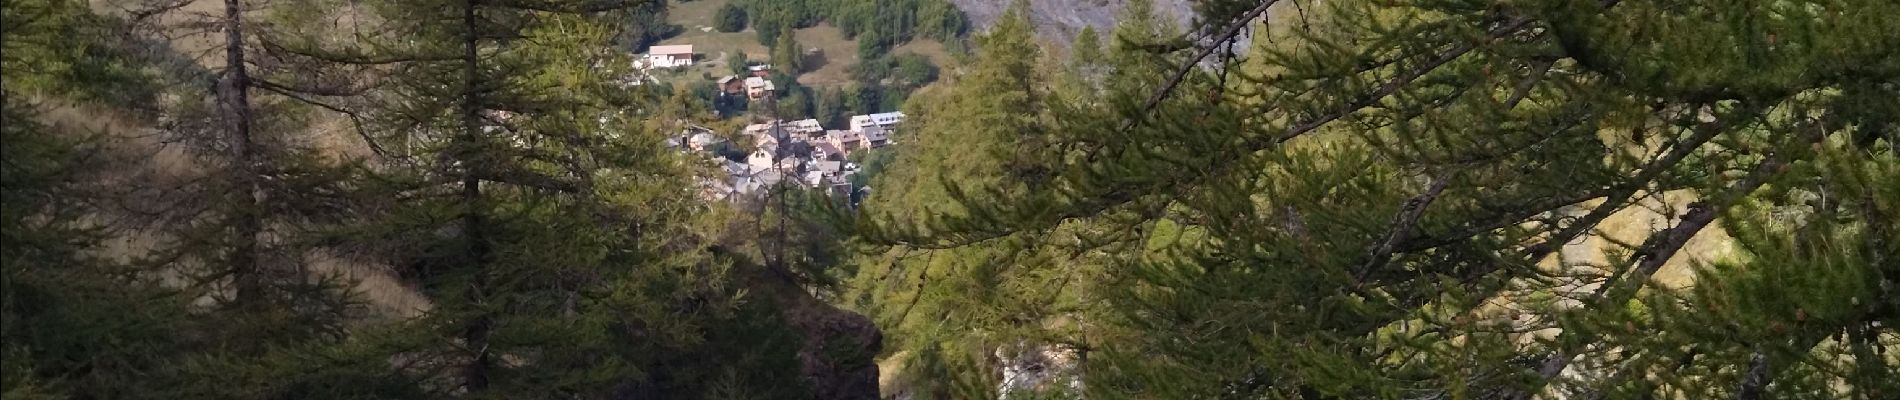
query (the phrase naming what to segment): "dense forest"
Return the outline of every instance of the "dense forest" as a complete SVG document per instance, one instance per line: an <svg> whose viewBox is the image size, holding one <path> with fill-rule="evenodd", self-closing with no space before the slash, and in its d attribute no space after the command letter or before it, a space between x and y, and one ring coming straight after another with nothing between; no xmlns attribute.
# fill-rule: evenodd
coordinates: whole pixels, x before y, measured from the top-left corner
<svg viewBox="0 0 1900 400"><path fill-rule="evenodd" d="M1185 29L1147 0L1126 0L1116 26L1082 30L1073 43L1041 43L1024 0L979 32L949 0L730 0L711 19L719 32L756 31L781 92L738 114L722 112L720 86L627 84L637 50L673 33L665 0L0 0L0 399L258 398L893 399L1892 399L1900 391L1900 70L1900 4L1890 0L1205 0ZM856 114L902 110L890 147L854 153L853 195L842 198L783 179L755 197L711 200L703 184L723 176L717 160L677 149L682 133L809 117L831 127ZM850 86L813 89L796 83L802 48L789 31L822 23L835 25L860 47ZM963 49L946 65L890 48L920 37Z"/></svg>

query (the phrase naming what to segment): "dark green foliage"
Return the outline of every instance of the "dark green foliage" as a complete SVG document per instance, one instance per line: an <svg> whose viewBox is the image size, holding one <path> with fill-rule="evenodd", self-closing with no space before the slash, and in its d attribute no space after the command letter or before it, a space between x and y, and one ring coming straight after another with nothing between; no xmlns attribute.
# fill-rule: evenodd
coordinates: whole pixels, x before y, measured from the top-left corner
<svg viewBox="0 0 1900 400"><path fill-rule="evenodd" d="M776 91L776 95L782 98L796 94L806 88L798 82L795 75L783 72L775 68L768 76L767 79L773 82Z"/></svg>
<svg viewBox="0 0 1900 400"><path fill-rule="evenodd" d="M893 64L890 57L877 57L879 58L861 59L859 63L851 66L848 71L853 80L861 84L880 84L892 74Z"/></svg>
<svg viewBox="0 0 1900 400"><path fill-rule="evenodd" d="M879 112L890 112L902 109L914 91L898 86L885 86L882 90L877 99L878 107Z"/></svg>
<svg viewBox="0 0 1900 400"><path fill-rule="evenodd" d="M816 102L811 88L799 85L795 85L786 90L781 90L782 94L777 103L777 110L781 118L791 120L813 118Z"/></svg>
<svg viewBox="0 0 1900 400"><path fill-rule="evenodd" d="M724 61L730 69L732 74L742 78L748 74L747 67L750 66L749 56L742 50L735 50L727 55Z"/></svg>
<svg viewBox="0 0 1900 400"><path fill-rule="evenodd" d="M899 86L916 88L936 81L940 72L939 68L926 57L914 54L901 54L891 57L895 65L893 73L894 84Z"/></svg>
<svg viewBox="0 0 1900 400"><path fill-rule="evenodd" d="M710 104L715 101L720 95L721 90L716 81L708 80L699 80L688 85L687 92L695 99Z"/></svg>
<svg viewBox="0 0 1900 400"><path fill-rule="evenodd" d="M776 43L782 33L790 32L790 28L802 28L809 27L825 19L826 7L829 0L740 0L733 3L742 7L756 32L760 44L769 47Z"/></svg>
<svg viewBox="0 0 1900 400"><path fill-rule="evenodd" d="M621 39L632 52L638 53L643 52L650 46L684 31L684 27L667 23L668 15L667 7L664 1L644 1L631 3L636 6L620 11L626 27Z"/></svg>
<svg viewBox="0 0 1900 400"><path fill-rule="evenodd" d="M844 91L835 87L831 87L819 90L814 108L813 118L818 119L823 126L843 126L847 121L849 110L847 109Z"/></svg>
<svg viewBox="0 0 1900 400"><path fill-rule="evenodd" d="M662 143L703 127L724 134L752 121L720 121L748 103L702 80L682 87L622 85L630 55L607 48L648 45L667 34L663 3L284 0L239 13L252 22L224 37L257 57L217 75L74 0L6 1L0 153L0 398L870 398L879 366L893 375L890 397L930 398L1653 399L1888 399L1900 394L1894 338L1900 322L1900 160L1896 150L1900 6L1889 0L1819 0L1804 2L1485 0L1420 2L1211 0L1194 2L1198 24L1183 32L1146 0L1130 0L1109 36L1083 30L1065 61L1035 41L1027 2L1018 2L950 68L890 49L922 37L959 49L966 22L945 0L742 0L731 3L772 44L779 98L756 102L753 118L816 119L835 128L850 115L904 110L892 146L855 152L850 194L779 184L757 197L715 202L700 196L727 172L700 153L667 151ZM795 28L833 22L866 47L852 84L820 90L798 84ZM159 129L192 176L146 175L133 163L156 157L137 135L76 129L67 101L88 107L139 102L162 118L111 122ZM375 312L365 276L423 300L415 314ZM256 157L233 157L232 113L256 112ZM881 352L878 332L820 299L864 309L892 347ZM238 85L237 71L256 72L246 91L207 92L207 80ZM713 155L743 162L749 142L711 148ZM232 273L245 253L259 254L263 268ZM263 236L235 232L241 220L264 221ZM252 295L232 299L242 276L255 277Z"/></svg>
<svg viewBox="0 0 1900 400"><path fill-rule="evenodd" d="M1872 44L1899 39L1894 19L1840 17L1895 13L1891 1L1835 0L1804 4L1712 2L1281 2L1222 0L1195 3L1201 24L1179 33L1145 1L1130 1L1099 61L1046 62L1015 40L1008 16L977 42L976 57L939 92L927 90L908 102L905 135L913 139L866 203L869 237L888 246L862 260L858 300L897 338L918 396L989 397L1010 349L1053 349L1083 360L1057 369L1084 376L1089 398L1891 398L1893 311L1893 183L1893 151L1885 136L1892 119L1863 113L1900 73L1892 53ZM1225 57L1220 40L1254 26L1248 57Z"/></svg>
<svg viewBox="0 0 1900 400"><path fill-rule="evenodd" d="M389 25L392 40L414 41L412 46L349 42L352 47L304 49L311 57L348 66L360 61L336 55L360 52L400 60L396 82L363 99L380 119L372 139L405 138L415 163L394 163L379 173L384 193L421 193L416 200L380 205L341 239L369 247L434 302L435 308L400 331L426 343L426 363L446 367L415 372L435 390L465 389L485 397L608 397L631 393L662 398L724 398L771 392L797 397L798 385L758 380L796 376L787 350L734 347L740 338L725 337L708 344L714 332L777 329L736 313L767 312L742 301L746 277L757 272L728 257L697 250L712 241L693 211L702 207L691 186L693 161L663 149L660 142L712 119L705 88L622 87L613 83L625 70L625 54L601 54L616 13L641 13L640 9L598 13L583 9L530 10L507 5L389 2L370 8L386 16L436 15L431 24ZM762 358L708 361L706 355L730 349ZM796 346L779 340L765 340L761 345ZM538 40L501 40L521 35Z"/></svg>
<svg viewBox="0 0 1900 400"><path fill-rule="evenodd" d="M891 168L897 154L897 150L890 148L881 148L852 153L849 159L860 166L860 171L852 176L852 183L854 187L867 187L880 175Z"/></svg>
<svg viewBox="0 0 1900 400"><path fill-rule="evenodd" d="M896 47L897 40L887 33L873 30L857 36L858 44L858 60L876 60L884 58L885 55L890 53L892 47Z"/></svg>
<svg viewBox="0 0 1900 400"><path fill-rule="evenodd" d="M883 55L882 51L920 37L947 43L960 41L970 29L969 21L962 11L946 0L741 0L733 3L743 8L755 29L759 32L759 43L769 46L777 40L780 30L776 25L788 23L795 28L809 27L821 21L827 21L840 28L847 38L858 40L862 49L873 50L870 54Z"/></svg>
<svg viewBox="0 0 1900 400"><path fill-rule="evenodd" d="M771 63L775 72L781 71L794 76L804 72L804 50L797 42L794 34L780 34L771 47ZM782 28L780 31L791 32L790 28Z"/></svg>
<svg viewBox="0 0 1900 400"><path fill-rule="evenodd" d="M222 36L253 57L216 77L168 64L170 48L154 41L139 58L93 51L117 47L119 30L78 1L5 1L5 101L0 123L0 358L0 397L13 398L762 398L869 397L836 388L872 386L870 375L826 369L873 370L876 331L813 299L807 287L830 291L842 270L844 234L819 220L820 202L800 204L796 224L776 228L798 238L789 263L763 265L758 254L723 251L756 247L757 238L731 235L732 207L697 198L698 159L659 146L694 124L717 126L706 106L724 97L707 81L680 88L621 86L629 61L617 46L643 47L666 35L663 2L569 4L310 0L226 3L248 22ZM88 132L70 127L74 115L119 102L151 101L159 120L98 118L142 132ZM255 135L231 135L234 110L253 112ZM144 126L155 125L171 145L154 157ZM262 235L233 234L234 220L264 221ZM169 174L146 174L145 158L172 158ZM226 156L241 138L255 141L255 157ZM82 106L44 114L26 99ZM794 98L813 104L810 91L779 75ZM259 269L237 270L234 255L257 254ZM411 308L364 302L416 296ZM207 76L232 89L207 93ZM268 239L250 250L238 245L247 237ZM190 82L162 89L151 82Z"/></svg>
<svg viewBox="0 0 1900 400"><path fill-rule="evenodd" d="M906 93L910 92L936 81L940 72L939 67L932 63L928 57L909 53L905 53L872 59L867 59L854 66L850 71L854 80L865 85L879 85L900 89Z"/></svg>
<svg viewBox="0 0 1900 400"><path fill-rule="evenodd" d="M847 110L855 115L875 113L884 108L881 101L884 92L880 86L872 85L856 85L845 88L845 105Z"/></svg>
<svg viewBox="0 0 1900 400"><path fill-rule="evenodd" d="M65 0L10 0L2 9L0 18L6 21L6 40L0 42L0 69L7 71L6 88L18 95L54 94L78 100L98 101L132 110L149 112L158 92L157 83L138 65L134 50L145 45L129 38L121 21L91 13L85 2Z"/></svg>
<svg viewBox="0 0 1900 400"><path fill-rule="evenodd" d="M719 8L714 17L715 23L715 28L721 32L738 32L744 30L747 25L747 16L744 9L735 4L729 3Z"/></svg>
<svg viewBox="0 0 1900 400"><path fill-rule="evenodd" d="M790 24L786 24L782 19L753 19L753 25L758 41L769 48L779 40L780 36L794 34L785 28Z"/></svg>
<svg viewBox="0 0 1900 400"><path fill-rule="evenodd" d="M961 39L969 30L969 22L961 10L947 0L900 0L894 1L840 0L830 17L831 21L843 30L847 36L861 40L863 35L875 35L882 46L900 44L919 37L948 42Z"/></svg>
<svg viewBox="0 0 1900 400"><path fill-rule="evenodd" d="M0 261L5 267L0 282L0 337L5 358L0 371L6 379L5 396L30 398L103 397L130 397L153 387L138 376L158 371L186 348L186 300L119 266L81 254L80 249L98 243L104 233L79 223L86 210L62 206L65 202L94 196L78 189L79 175L99 166L88 164L97 148L34 121L38 114L16 100L10 89L0 117L1 156L8 160L0 165Z"/></svg>

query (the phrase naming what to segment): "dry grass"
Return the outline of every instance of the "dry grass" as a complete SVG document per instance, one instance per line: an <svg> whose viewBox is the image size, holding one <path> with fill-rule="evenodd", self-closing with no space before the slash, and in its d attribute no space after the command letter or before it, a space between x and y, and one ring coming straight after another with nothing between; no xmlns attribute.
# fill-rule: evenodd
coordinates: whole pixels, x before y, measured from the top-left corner
<svg viewBox="0 0 1900 400"><path fill-rule="evenodd" d="M851 81L848 69L860 63L856 41L845 39L842 30L827 23L822 23L814 27L797 30L796 39L799 45L806 48L805 65L809 71L797 77L800 83L808 86L819 87L842 85Z"/></svg>
<svg viewBox="0 0 1900 400"><path fill-rule="evenodd" d="M341 277L356 282L354 289L371 308L372 314L379 317L403 319L418 317L433 307L432 303L416 289L403 283L384 265L341 257L325 251L317 251L306 254L304 262L314 273Z"/></svg>
<svg viewBox="0 0 1900 400"><path fill-rule="evenodd" d="M1599 225L1597 231L1580 245L1594 253L1589 261L1598 264L1605 262L1605 257L1610 251L1628 252L1620 246L1640 244L1652 234L1675 224L1675 216L1679 215L1698 197L1688 191L1677 191L1644 198L1637 204L1614 214ZM1719 260L1732 254L1732 240L1718 223L1706 228L1687 243L1678 255L1667 262L1652 278L1665 287L1682 287L1692 283L1697 265Z"/></svg>

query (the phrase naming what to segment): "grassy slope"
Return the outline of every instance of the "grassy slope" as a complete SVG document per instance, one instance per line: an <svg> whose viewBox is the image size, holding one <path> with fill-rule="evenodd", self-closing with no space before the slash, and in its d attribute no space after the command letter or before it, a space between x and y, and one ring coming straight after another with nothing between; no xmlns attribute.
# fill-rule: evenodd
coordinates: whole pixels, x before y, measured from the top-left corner
<svg viewBox="0 0 1900 400"><path fill-rule="evenodd" d="M661 75L663 79L676 84L684 84L703 79L702 73L711 73L714 79L730 73L730 68L724 62L727 55L734 51L743 51L750 60L761 61L769 58L769 49L757 42L757 35L751 28L740 32L724 33L711 28L716 10L727 4L729 0L700 0L669 5L669 22L684 27L684 33L662 41L662 45L692 44L701 59L695 66ZM801 84L818 87L841 86L851 81L846 69L859 62L856 41L845 38L839 29L827 23L821 23L815 26L796 30L795 37L798 43L808 51L818 49L806 58L806 63L817 68L798 76ZM952 61L943 44L929 39L918 39L892 50L893 54L912 53L927 56L940 66Z"/></svg>

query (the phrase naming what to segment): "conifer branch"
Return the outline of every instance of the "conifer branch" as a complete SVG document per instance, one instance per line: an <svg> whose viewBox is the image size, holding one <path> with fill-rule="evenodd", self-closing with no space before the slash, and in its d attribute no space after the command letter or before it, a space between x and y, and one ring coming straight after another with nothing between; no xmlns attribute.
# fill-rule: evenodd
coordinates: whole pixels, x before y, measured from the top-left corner
<svg viewBox="0 0 1900 400"><path fill-rule="evenodd" d="M1661 157L1646 166L1632 179L1609 195L1603 203L1575 222L1554 234L1549 240L1527 248L1524 252L1530 260L1540 259L1592 228L1631 201L1634 195L1649 185L1705 144L1730 129L1736 120L1753 120L1763 107L1757 105L1750 105L1731 116L1698 126L1690 137L1674 145Z"/></svg>
<svg viewBox="0 0 1900 400"><path fill-rule="evenodd" d="M1280 0L1266 0L1229 23L1228 27L1213 37L1211 42L1204 43L1194 56L1182 64L1172 76L1154 93L1145 100L1140 115L1144 116L1154 110L1160 102L1173 93L1189 74L1196 69L1201 62L1219 50L1227 48L1226 44L1231 42L1254 21ZM1125 122L1122 130L1132 129L1142 118L1134 118Z"/></svg>
<svg viewBox="0 0 1900 400"><path fill-rule="evenodd" d="M1631 259L1637 261L1634 274L1615 281L1605 282L1589 303L1610 307L1628 300L1645 281L1723 211L1763 185L1782 170L1782 162L1776 154L1771 154L1760 162L1744 177L1713 201L1701 201L1691 205L1688 211L1681 215L1678 223L1665 231L1650 235L1641 248ZM1527 400L1568 367L1574 357L1570 350L1561 348L1540 362L1537 371L1539 383L1528 388L1516 389L1502 398L1513 400ZM1566 329L1556 340L1560 343L1576 343L1574 336L1585 334Z"/></svg>
<svg viewBox="0 0 1900 400"><path fill-rule="evenodd" d="M1425 192L1407 200L1396 215L1384 239L1369 249L1367 261L1353 275L1352 287L1355 291L1362 287L1369 275L1389 262L1398 245L1409 238L1417 228L1417 224L1426 207L1432 204L1448 186L1450 179L1456 175L1456 170L1434 175Z"/></svg>
<svg viewBox="0 0 1900 400"><path fill-rule="evenodd" d="M251 82L254 87L280 95L298 102L318 107L347 116L351 120L354 131L377 156L386 159L392 159L390 154L368 131L360 113L335 105L307 97L290 88L279 85L263 79L253 79Z"/></svg>
<svg viewBox="0 0 1900 400"><path fill-rule="evenodd" d="M1605 202L1543 242L1526 248L1524 252L1530 260L1540 259L1592 228L1618 210L1637 193L1648 187L1705 144L1734 127L1736 120L1751 120L1761 111L1761 107L1748 107L1712 122L1695 126L1691 135L1674 144L1664 153L1643 166L1635 175L1619 184L1581 191L1560 197L1550 197L1491 216L1468 221L1448 234L1410 238L1399 245L1396 251L1401 253L1421 251L1446 245L1488 232L1521 223L1527 218L1593 199L1604 198Z"/></svg>

